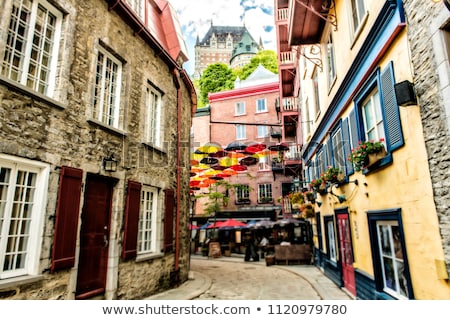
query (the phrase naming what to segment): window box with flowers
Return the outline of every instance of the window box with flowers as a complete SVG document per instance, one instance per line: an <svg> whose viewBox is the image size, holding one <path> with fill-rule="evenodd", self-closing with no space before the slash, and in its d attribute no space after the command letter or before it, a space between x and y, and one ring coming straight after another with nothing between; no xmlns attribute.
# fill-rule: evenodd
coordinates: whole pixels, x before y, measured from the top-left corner
<svg viewBox="0 0 450 320"><path fill-rule="evenodd" d="M328 167L324 174L324 177L326 181L331 183L332 184L341 184L345 179L345 175L340 168L336 168L329 166Z"/></svg>
<svg viewBox="0 0 450 320"><path fill-rule="evenodd" d="M379 141L372 141L374 140L359 142L358 146L352 150L348 160L352 162L356 171L360 171L373 165L382 159L386 157L387 153L384 144L384 139L380 139Z"/></svg>
<svg viewBox="0 0 450 320"><path fill-rule="evenodd" d="M325 194L327 191L327 185L324 176L322 176L318 178L311 181L310 186L312 189L320 194Z"/></svg>
<svg viewBox="0 0 450 320"><path fill-rule="evenodd" d="M305 202L303 193L301 192L295 192L290 194L289 195L289 199L291 203L291 205L293 209L300 209L300 206Z"/></svg>

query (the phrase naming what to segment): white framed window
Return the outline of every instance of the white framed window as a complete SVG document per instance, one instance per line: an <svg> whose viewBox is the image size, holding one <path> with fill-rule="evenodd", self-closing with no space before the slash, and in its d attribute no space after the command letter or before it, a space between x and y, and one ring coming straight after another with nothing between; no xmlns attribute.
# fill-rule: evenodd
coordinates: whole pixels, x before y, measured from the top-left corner
<svg viewBox="0 0 450 320"><path fill-rule="evenodd" d="M258 187L258 202L268 202L273 201L272 196L272 184L259 184Z"/></svg>
<svg viewBox="0 0 450 320"><path fill-rule="evenodd" d="M163 147L163 130L162 121L163 117L162 110L161 95L160 91L156 90L152 85L148 84L146 88L146 111L145 142L154 146L161 148Z"/></svg>
<svg viewBox="0 0 450 320"><path fill-rule="evenodd" d="M159 233L160 223L158 222L160 216L158 202L158 188L147 186L142 186L141 197L140 213L138 234L137 253L140 254L154 254L160 252Z"/></svg>
<svg viewBox="0 0 450 320"><path fill-rule="evenodd" d="M380 100L379 93L377 88L375 88L362 104L361 109L363 118L365 134L366 140L371 140L378 141L381 139L385 140L385 135L383 119Z"/></svg>
<svg viewBox="0 0 450 320"><path fill-rule="evenodd" d="M238 202L249 201L250 191L249 185L244 184L236 187L235 192L236 190L236 201Z"/></svg>
<svg viewBox="0 0 450 320"><path fill-rule="evenodd" d="M408 281L405 272L405 262L403 257L405 256L403 251L400 239L400 231L398 221L377 221L377 227L378 247L380 254L380 260L383 279L384 291L392 295L402 299L408 299L408 289L407 291Z"/></svg>
<svg viewBox="0 0 450 320"><path fill-rule="evenodd" d="M362 23L362 22L366 13L365 2L365 0L351 0L351 7L352 17L353 29L355 33L359 28Z"/></svg>
<svg viewBox="0 0 450 320"><path fill-rule="evenodd" d="M319 116L320 112L320 103L319 86L319 82L317 68L314 68L312 79L314 91L314 102L315 118L317 118Z"/></svg>
<svg viewBox="0 0 450 320"><path fill-rule="evenodd" d="M245 106L245 102L237 102L235 106L235 115L244 115L246 113Z"/></svg>
<svg viewBox="0 0 450 320"><path fill-rule="evenodd" d="M96 73L94 88L93 109L93 118L98 121L108 126L119 128L120 102L121 80L122 64L119 60L102 48L99 48L97 56Z"/></svg>
<svg viewBox="0 0 450 320"><path fill-rule="evenodd" d="M6 77L49 97L53 97L55 89L55 81L62 20L63 14L45 0L15 0L13 2L3 59L1 66L1 75Z"/></svg>
<svg viewBox="0 0 450 320"><path fill-rule="evenodd" d="M266 99L264 98L260 99L257 99L256 102L256 112L258 113L263 112L267 112L267 106Z"/></svg>
<svg viewBox="0 0 450 320"><path fill-rule="evenodd" d="M336 75L335 53L334 45L332 36L331 32L330 32L327 39L326 46L327 64L328 84L328 88L330 88L334 82Z"/></svg>
<svg viewBox="0 0 450 320"><path fill-rule="evenodd" d="M130 6L138 15L144 22L145 16L144 5L146 1L142 0L126 0L126 1Z"/></svg>
<svg viewBox="0 0 450 320"><path fill-rule="evenodd" d="M0 280L20 276L38 274L39 259L46 200L46 193L49 174L49 166L35 161L24 160L19 158L0 155Z"/></svg>
<svg viewBox="0 0 450 320"><path fill-rule="evenodd" d="M237 126L236 124L236 138L237 140L241 140L246 139L246 127L247 126L238 124Z"/></svg>
<svg viewBox="0 0 450 320"><path fill-rule="evenodd" d="M336 242L334 225L334 221L331 219L326 221L327 232L328 250L329 258L331 261L336 262L337 260Z"/></svg>
<svg viewBox="0 0 450 320"><path fill-rule="evenodd" d="M267 171L271 169L269 163L269 157L262 157L260 158L259 159L258 166L258 170L261 171Z"/></svg>
<svg viewBox="0 0 450 320"><path fill-rule="evenodd" d="M265 125L258 125L257 128L257 137L260 138L268 137L269 135L269 127Z"/></svg>

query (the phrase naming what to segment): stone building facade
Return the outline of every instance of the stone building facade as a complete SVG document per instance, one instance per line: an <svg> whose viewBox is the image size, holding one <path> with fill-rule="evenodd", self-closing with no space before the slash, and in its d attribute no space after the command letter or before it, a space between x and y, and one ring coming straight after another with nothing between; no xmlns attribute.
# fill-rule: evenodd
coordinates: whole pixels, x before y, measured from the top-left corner
<svg viewBox="0 0 450 320"><path fill-rule="evenodd" d="M189 147L191 116L196 107L195 89L181 65L187 58L183 40L176 36L177 18L168 1L143 1L140 7L126 1L85 1L69 0L41 1L5 0L0 16L0 299L138 299L175 286L188 278L189 252L188 216L189 212Z"/></svg>
<svg viewBox="0 0 450 320"><path fill-rule="evenodd" d="M450 8L447 0L447 5L442 1L438 3L431 1L423 1L405 0L404 5L406 18L408 23L407 29L411 52L411 60L414 71L413 79L415 91L420 102L420 108L430 170L431 178L443 245L447 273L450 274L450 159L450 75Z"/></svg>

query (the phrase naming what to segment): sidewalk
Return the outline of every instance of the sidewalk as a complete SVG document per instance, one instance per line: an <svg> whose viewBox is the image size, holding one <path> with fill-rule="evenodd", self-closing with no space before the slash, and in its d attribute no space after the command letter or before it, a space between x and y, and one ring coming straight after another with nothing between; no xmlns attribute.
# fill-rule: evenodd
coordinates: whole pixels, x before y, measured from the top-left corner
<svg viewBox="0 0 450 320"><path fill-rule="evenodd" d="M298 275L310 283L322 300L353 300L353 298L343 290L337 286L328 278L315 266L309 265L274 265L269 268L280 268L296 274ZM190 271L189 275L189 279L177 288L173 289L148 297L146 300L191 300L199 296L207 290L211 285L211 279L208 277L198 272ZM234 256L217 258L214 260L220 260L221 262L238 263L246 264L244 263L242 256ZM190 259L207 259L209 258L196 255L192 255ZM265 266L265 261L263 260L258 262L251 262Z"/></svg>

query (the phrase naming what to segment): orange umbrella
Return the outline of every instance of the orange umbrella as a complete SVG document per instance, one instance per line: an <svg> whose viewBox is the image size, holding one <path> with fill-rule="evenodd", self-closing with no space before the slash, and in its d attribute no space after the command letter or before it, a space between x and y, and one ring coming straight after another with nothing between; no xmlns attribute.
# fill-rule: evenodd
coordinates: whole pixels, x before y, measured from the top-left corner
<svg viewBox="0 0 450 320"><path fill-rule="evenodd" d="M224 174L228 174L226 175L232 176L237 174L237 172L231 168L226 168L228 169L225 169L221 172Z"/></svg>

